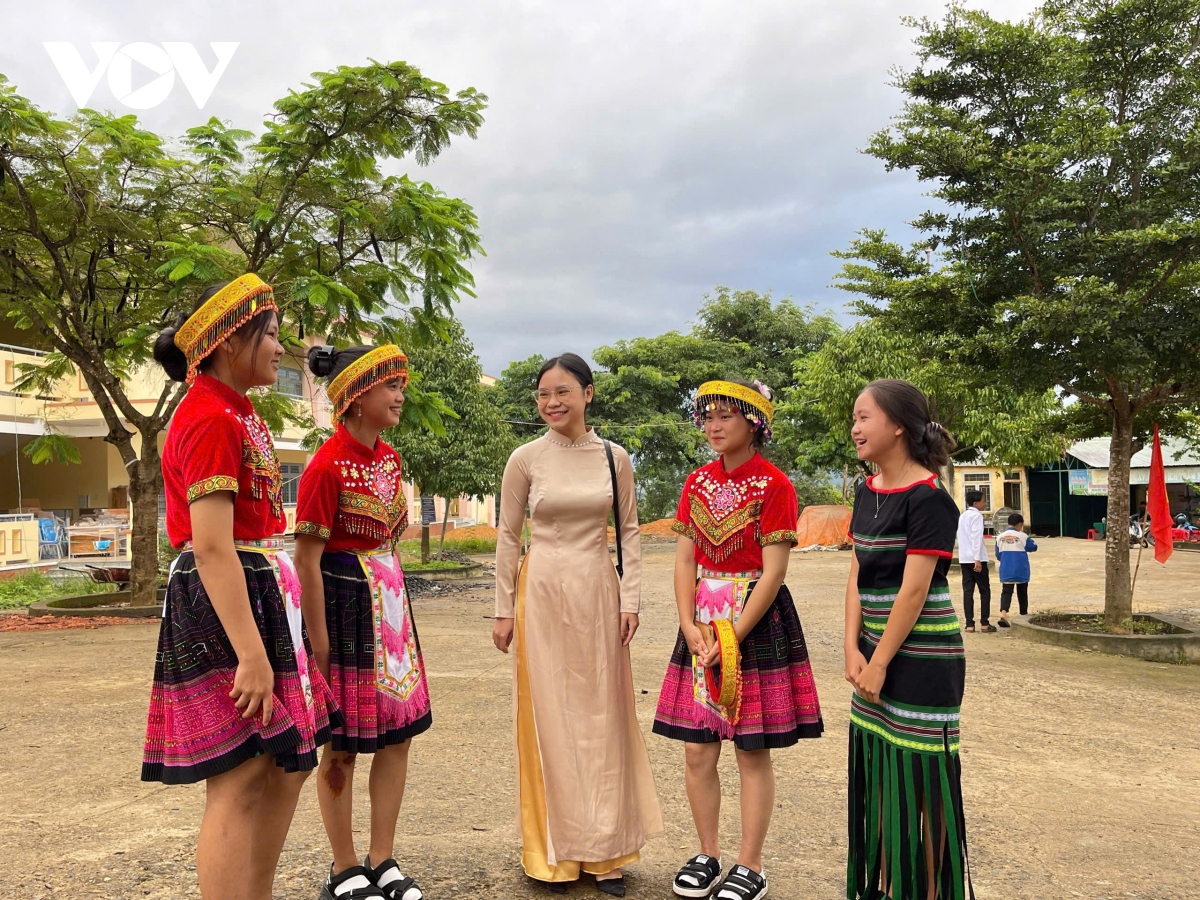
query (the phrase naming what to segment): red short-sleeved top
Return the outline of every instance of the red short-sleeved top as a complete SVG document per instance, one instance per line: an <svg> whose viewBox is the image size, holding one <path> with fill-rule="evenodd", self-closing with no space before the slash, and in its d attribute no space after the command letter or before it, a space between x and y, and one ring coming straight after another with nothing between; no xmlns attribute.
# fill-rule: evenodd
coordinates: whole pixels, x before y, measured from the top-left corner
<svg viewBox="0 0 1200 900"><path fill-rule="evenodd" d="M172 418L164 446L162 464L165 492L168 536L173 546L182 547L192 539L190 504L197 499L219 491L234 493L234 541L260 540L282 533L287 525L282 506L282 479L270 432L254 410L249 400L213 377L201 374L190 388Z"/></svg>
<svg viewBox="0 0 1200 900"><path fill-rule="evenodd" d="M302 474L299 483L295 533L315 536L326 541L326 551L369 550L398 538L408 524L408 506L402 487L402 469L400 456L383 440L377 439L372 450L349 434L343 425L339 425L333 436L322 445Z"/></svg>
<svg viewBox="0 0 1200 900"><path fill-rule="evenodd" d="M783 472L756 453L750 460L727 473L720 458L689 474L683 489L673 529L695 542L695 560L701 566L715 571L738 572L761 570L763 566L762 546L782 542L795 543L798 514L798 503L794 487Z"/></svg>

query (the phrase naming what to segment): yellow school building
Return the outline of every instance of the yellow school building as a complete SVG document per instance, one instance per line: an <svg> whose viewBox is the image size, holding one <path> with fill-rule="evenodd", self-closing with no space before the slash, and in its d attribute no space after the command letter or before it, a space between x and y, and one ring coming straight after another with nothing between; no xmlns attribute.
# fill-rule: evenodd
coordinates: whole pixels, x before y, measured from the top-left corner
<svg viewBox="0 0 1200 900"><path fill-rule="evenodd" d="M78 371L60 379L51 392L42 396L16 390L22 364L42 366L47 351L29 346L29 335L6 328L0 331L0 568L28 565L54 558L128 559L129 482L118 451L102 439L109 431L93 396ZM332 414L327 396L303 364L307 346L285 357L275 390L290 398L299 411L311 417L319 427L332 427ZM298 479L311 457L300 445L305 434L291 425L273 437L283 476L285 509L290 533L294 520ZM435 519L440 523L449 505L449 521L457 526L495 522L496 498L434 498ZM158 365L147 365L132 373L126 384L127 395L137 408L151 414L168 380ZM66 437L80 454L80 463L49 462L36 465L23 451L34 439L49 432ZM56 550L46 545L46 526L37 520L51 517L67 526ZM420 522L421 502L412 483L404 486L411 522ZM160 517L166 513L160 496ZM160 450L166 432L159 436Z"/></svg>

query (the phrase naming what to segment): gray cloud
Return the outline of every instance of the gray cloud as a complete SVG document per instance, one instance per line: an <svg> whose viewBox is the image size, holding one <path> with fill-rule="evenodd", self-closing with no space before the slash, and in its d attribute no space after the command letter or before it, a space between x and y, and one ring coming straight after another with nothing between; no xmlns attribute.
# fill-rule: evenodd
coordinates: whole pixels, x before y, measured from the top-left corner
<svg viewBox="0 0 1200 900"><path fill-rule="evenodd" d="M9 8L0 42L0 69L40 106L68 113L74 103L41 45L43 41L75 41L91 65L90 41L191 41L212 65L208 41L241 41L240 48L202 112L178 82L168 102L139 114L147 127L174 134L212 115L255 129L276 99L313 71L373 59L404 59L453 89L474 85L492 98L478 141L460 141L429 168L410 172L470 201L479 214L487 256L473 263L479 297L464 300L459 311L488 371L496 374L514 358L569 349L587 353L600 344L686 326L704 292L719 284L765 291L840 312L846 297L827 288L839 264L828 255L869 225L907 236L906 221L925 207L918 183L857 152L899 107L901 96L887 85L889 68L911 64L911 32L899 22L902 14L939 16L944 6L935 0L723 3L414 2L207 4L180 8L137 0L125 4L56 3L52 17L36 6ZM984 4L995 15L1015 17L1032 10L1033 0L995 0ZM90 104L122 110L103 79Z"/></svg>

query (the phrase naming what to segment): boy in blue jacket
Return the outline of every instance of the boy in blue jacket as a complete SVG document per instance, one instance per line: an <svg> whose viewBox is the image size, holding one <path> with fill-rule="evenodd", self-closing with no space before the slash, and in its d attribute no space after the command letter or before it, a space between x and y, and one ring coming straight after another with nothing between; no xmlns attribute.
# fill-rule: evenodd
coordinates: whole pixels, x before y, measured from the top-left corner
<svg viewBox="0 0 1200 900"><path fill-rule="evenodd" d="M999 565L999 578L1002 584L1001 611L997 624L1004 628L1009 627L1008 616L1015 585L1018 598L1020 615L1028 615L1028 584L1030 577L1029 553L1036 552L1037 546L1033 538L1023 532L1024 519L1020 513L1013 513L1008 518L1009 529L996 538L995 547Z"/></svg>

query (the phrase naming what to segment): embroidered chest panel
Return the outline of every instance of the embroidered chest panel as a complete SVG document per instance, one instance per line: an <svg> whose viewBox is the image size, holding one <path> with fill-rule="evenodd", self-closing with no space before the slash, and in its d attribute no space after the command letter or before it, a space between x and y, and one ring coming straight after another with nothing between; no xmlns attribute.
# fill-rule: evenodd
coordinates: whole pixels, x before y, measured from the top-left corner
<svg viewBox="0 0 1200 900"><path fill-rule="evenodd" d="M396 458L388 458L367 463L348 459L335 459L333 463L341 478L342 488L339 494L339 515L347 533L386 540L407 525L408 505L401 486L401 466Z"/></svg>
<svg viewBox="0 0 1200 900"><path fill-rule="evenodd" d="M242 455L242 465L251 471L251 494L257 501L268 497L272 516L282 515L282 477L279 463L274 451L271 436L264 422L254 412L244 415L234 415L244 428Z"/></svg>
<svg viewBox="0 0 1200 900"><path fill-rule="evenodd" d="M695 539L704 554L715 561L721 561L746 544L746 535L755 542L761 537L760 522L764 498L772 480L770 475L756 473L739 479L717 480L706 472L700 472L694 480L689 500L689 515Z"/></svg>

